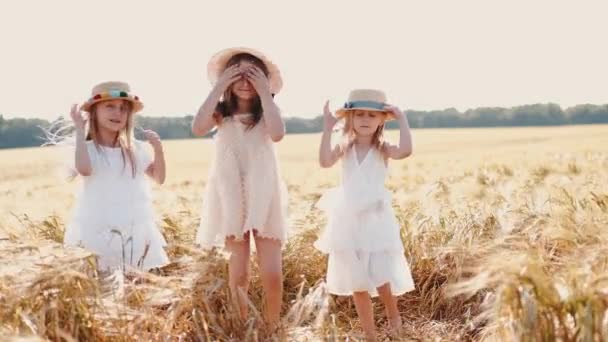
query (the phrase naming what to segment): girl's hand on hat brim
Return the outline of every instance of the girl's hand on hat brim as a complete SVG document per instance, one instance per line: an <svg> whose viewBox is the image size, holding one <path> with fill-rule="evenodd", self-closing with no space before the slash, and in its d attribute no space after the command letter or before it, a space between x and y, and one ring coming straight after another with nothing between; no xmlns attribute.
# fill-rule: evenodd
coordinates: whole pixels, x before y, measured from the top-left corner
<svg viewBox="0 0 608 342"><path fill-rule="evenodd" d="M385 105L384 108L387 112L392 113L396 118L400 118L405 116L405 115L398 107L391 105Z"/></svg>
<svg viewBox="0 0 608 342"><path fill-rule="evenodd" d="M85 127L86 121L83 116L81 111L78 108L78 104L73 104L70 113L70 115L75 127L78 131L84 131Z"/></svg>

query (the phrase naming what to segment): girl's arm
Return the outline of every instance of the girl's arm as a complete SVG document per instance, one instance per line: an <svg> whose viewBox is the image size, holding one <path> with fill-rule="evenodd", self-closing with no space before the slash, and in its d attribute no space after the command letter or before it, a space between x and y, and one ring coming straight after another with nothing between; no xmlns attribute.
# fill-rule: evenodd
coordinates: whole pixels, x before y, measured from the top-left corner
<svg viewBox="0 0 608 342"><path fill-rule="evenodd" d="M260 69L256 67L251 67L247 72L247 76L249 80L253 85L260 97L263 111L263 119L268 133L271 139L275 142L279 142L285 135L285 125L278 107L275 103L270 91L268 79Z"/></svg>
<svg viewBox="0 0 608 342"><path fill-rule="evenodd" d="M78 109L78 105L74 104L72 107L70 115L74 123L76 129L75 160L75 166L76 170L80 175L85 176L90 176L92 173L92 166L85 139L85 121L81 113Z"/></svg>
<svg viewBox="0 0 608 342"><path fill-rule="evenodd" d="M161 141L159 135L155 132L151 130L145 130L144 134L146 138L152 146L154 151L154 161L150 164L146 170L146 174L152 178L157 184L161 185L164 183L166 176L166 167L163 149Z"/></svg>
<svg viewBox="0 0 608 342"><path fill-rule="evenodd" d="M400 138L399 145L397 146L387 144L386 146L385 153L387 158L396 159L402 159L406 158L411 155L413 150L412 143L412 139L410 130L406 115L398 108L394 106L385 106L386 109L394 114L399 123L400 131Z"/></svg>
<svg viewBox="0 0 608 342"><path fill-rule="evenodd" d="M321 167L326 168L333 166L336 162L342 155L342 151L340 147L336 145L332 150L331 143L331 136L333 128L337 122L337 118L333 115L329 109L329 101L326 101L324 108L324 127L322 135L321 142L319 150L319 162Z"/></svg>
<svg viewBox="0 0 608 342"><path fill-rule="evenodd" d="M208 96L199 109L192 122L192 131L195 136L203 136L209 132L216 124L216 121L213 115L215 113L217 105L226 89L233 83L241 77L240 70L238 65L233 65L225 70L219 78L216 84Z"/></svg>

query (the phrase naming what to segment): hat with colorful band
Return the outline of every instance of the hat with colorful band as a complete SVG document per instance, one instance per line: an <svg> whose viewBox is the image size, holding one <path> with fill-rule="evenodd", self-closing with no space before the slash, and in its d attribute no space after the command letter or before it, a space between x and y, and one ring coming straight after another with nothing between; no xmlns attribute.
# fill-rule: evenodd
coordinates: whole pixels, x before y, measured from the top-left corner
<svg viewBox="0 0 608 342"><path fill-rule="evenodd" d="M135 95L130 92L130 86L124 82L117 82L114 81L110 82L104 82L97 85L92 89L91 96L81 107L81 110L89 112L93 104L103 101L118 99L129 101L133 104L133 113L137 113L143 109L143 104L137 95Z"/></svg>

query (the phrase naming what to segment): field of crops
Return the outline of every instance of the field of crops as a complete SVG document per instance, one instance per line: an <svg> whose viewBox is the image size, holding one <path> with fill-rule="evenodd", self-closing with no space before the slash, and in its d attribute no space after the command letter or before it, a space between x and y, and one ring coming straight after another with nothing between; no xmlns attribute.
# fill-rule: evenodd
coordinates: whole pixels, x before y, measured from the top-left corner
<svg viewBox="0 0 608 342"><path fill-rule="evenodd" d="M591 341L608 340L608 125L538 128L434 129L413 131L414 154L406 160L391 163L387 187L392 191L407 257L418 289L401 297L399 303L404 323L402 340L534 340ZM165 141L168 175L165 185L153 188L158 218L172 262L161 274L100 275L95 272L94 257L85 250L61 247L64 228L74 201L73 192L78 182L67 183L61 179L60 152L53 148L0 150L0 336L28 336L35 339L98 341L195 340L275 340L299 341L359 339L361 335L352 299L327 295L323 282L327 259L311 246L326 220L314 205L324 190L338 182L339 168L321 169L316 161L320 135L290 135L277 145L282 171L289 190L289 218L293 235L284 251L284 301L282 329L273 332L262 323L262 289L254 266L250 295L252 308L249 321L241 322L228 299L227 262L220 253L202 253L192 242L200 218L199 211L212 149L208 140ZM380 338L388 338L382 305L375 303ZM386 138L396 141L397 137L391 130Z"/></svg>

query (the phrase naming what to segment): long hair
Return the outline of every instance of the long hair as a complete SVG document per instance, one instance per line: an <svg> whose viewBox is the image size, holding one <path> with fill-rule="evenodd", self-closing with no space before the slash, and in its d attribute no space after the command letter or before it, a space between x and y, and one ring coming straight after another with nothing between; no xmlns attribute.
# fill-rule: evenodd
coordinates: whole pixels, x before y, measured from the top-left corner
<svg viewBox="0 0 608 342"><path fill-rule="evenodd" d="M344 138L343 145L343 149L345 152L352 147L353 144L356 137L356 132L354 128L354 115L362 110L351 110L346 113L344 120L344 125L342 129L342 133ZM383 137L385 122L381 123L377 129L374 133L372 137L372 147L384 154L385 152L384 135Z"/></svg>
<svg viewBox="0 0 608 342"><path fill-rule="evenodd" d="M215 110L216 116L216 121L219 121L224 118L232 116L238 108L238 102L236 97L232 92L232 85L225 90L222 98L218 103ZM240 53L231 57L226 64L226 68L239 64L244 61L246 61L256 66L262 70L268 78L269 72L267 67L262 60L248 53ZM248 129L252 128L259 123L262 117L262 107L259 95L256 95L254 99L252 99L251 108L252 119L248 124Z"/></svg>
<svg viewBox="0 0 608 342"><path fill-rule="evenodd" d="M114 145L120 146L123 163L123 168L126 167L127 159L131 167L132 176L135 177L137 171L136 166L133 148L134 132L134 123L133 106L131 102L123 100L128 117L125 128L117 134L114 141ZM96 148L100 151L100 145L98 141L99 137L99 129L97 119L97 107L98 103L91 106L89 119L88 122L89 128L86 135L86 140L94 143Z"/></svg>

